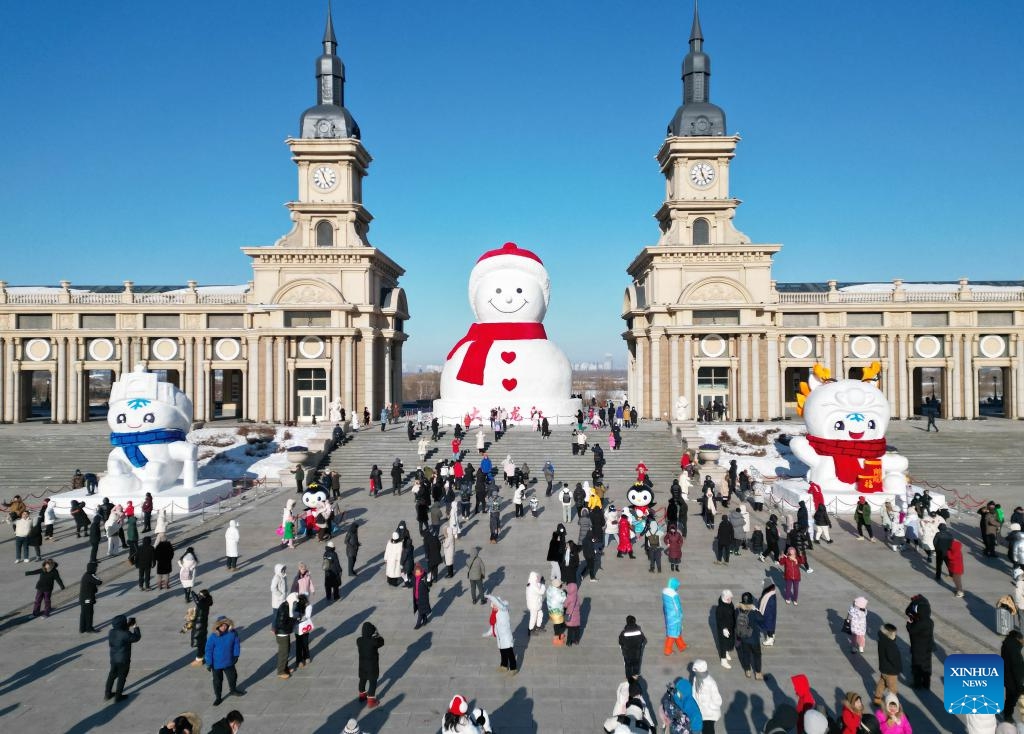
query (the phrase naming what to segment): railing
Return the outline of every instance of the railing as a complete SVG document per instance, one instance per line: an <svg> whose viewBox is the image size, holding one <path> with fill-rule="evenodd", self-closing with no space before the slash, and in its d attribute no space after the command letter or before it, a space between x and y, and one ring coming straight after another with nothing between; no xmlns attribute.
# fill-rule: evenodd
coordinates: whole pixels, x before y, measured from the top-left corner
<svg viewBox="0 0 1024 734"><path fill-rule="evenodd" d="M134 293L130 301L125 301L123 292L116 293L83 293L70 295L70 304L95 305L116 305L124 303L131 303L153 305L184 304L190 303L186 293ZM9 293L7 295L7 305L55 305L66 302L62 293ZM227 294L198 294L195 302L199 304L247 304L247 293L229 293Z"/></svg>
<svg viewBox="0 0 1024 734"><path fill-rule="evenodd" d="M906 290L902 291L905 302L915 303L944 303L964 301L985 302L1024 302L1024 288L993 291L981 290L970 290L963 298L959 290L945 291L928 291ZM778 294L780 304L816 304L837 303L841 304L862 303L891 303L896 300L893 291L881 291L849 292L835 291L833 292L782 292Z"/></svg>

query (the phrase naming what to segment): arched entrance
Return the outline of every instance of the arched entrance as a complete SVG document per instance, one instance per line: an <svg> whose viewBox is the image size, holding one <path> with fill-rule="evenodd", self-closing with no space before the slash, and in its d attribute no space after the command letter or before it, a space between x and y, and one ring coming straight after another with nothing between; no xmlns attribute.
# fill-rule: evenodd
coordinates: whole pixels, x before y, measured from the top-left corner
<svg viewBox="0 0 1024 734"><path fill-rule="evenodd" d="M784 375L784 394L783 398L784 404L784 416L790 418L798 416L796 395L800 393L800 383L809 381L810 367L793 366L785 368Z"/></svg>
<svg viewBox="0 0 1024 734"><path fill-rule="evenodd" d="M243 410L244 403L243 398L244 383L242 371L237 369L214 369L212 373L212 381L213 419L240 419L244 417Z"/></svg>
<svg viewBox="0 0 1024 734"><path fill-rule="evenodd" d="M116 378L114 371L109 369L85 370L83 377L84 379L83 404L85 409L82 413L82 421L105 420L109 408L109 399L112 385Z"/></svg>
<svg viewBox="0 0 1024 734"><path fill-rule="evenodd" d="M978 379L976 387L978 402L978 416L997 417L1006 417L1005 406L1007 402L1006 385L1008 376L1004 367L981 367L978 371Z"/></svg>
<svg viewBox="0 0 1024 734"><path fill-rule="evenodd" d="M49 370L22 370L20 374L20 388L21 421L38 420L48 422L53 419L53 395L52 374Z"/></svg>

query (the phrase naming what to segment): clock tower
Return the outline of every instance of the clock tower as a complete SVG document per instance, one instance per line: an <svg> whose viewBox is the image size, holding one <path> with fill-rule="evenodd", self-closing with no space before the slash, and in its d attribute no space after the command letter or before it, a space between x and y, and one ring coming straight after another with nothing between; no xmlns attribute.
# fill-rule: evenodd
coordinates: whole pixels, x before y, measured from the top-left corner
<svg viewBox="0 0 1024 734"><path fill-rule="evenodd" d="M262 388L274 420L325 421L343 408L353 416L365 407L375 418L383 407L402 402L402 347L405 340L404 323L409 317L406 295L398 283L405 270L369 242L368 231L372 217L363 205L362 184L372 158L362 144L360 128L344 102L345 66L337 54L337 41L329 9L320 53L315 62L316 104L301 113L298 136L286 139L298 172L297 198L287 204L293 225L290 231L270 246L243 248L253 266L253 326L262 332L260 369L267 382Z"/></svg>
<svg viewBox="0 0 1024 734"><path fill-rule="evenodd" d="M683 69L683 101L668 124L667 135L656 157L666 183L665 200L655 215L661 232L656 245L643 248L626 269L633 283L626 290L622 316L628 328L623 334L628 347L628 397L644 417L659 419L693 418L699 406L723 404L731 412L738 401L749 416L763 413L749 409L755 401L749 385L758 379L763 343L748 334L764 330L771 323L764 306L771 298L771 260L779 245L755 244L732 223L740 201L730 193L729 171L740 136L727 132L725 111L710 100L711 59L704 49L704 38L696 5Z"/></svg>

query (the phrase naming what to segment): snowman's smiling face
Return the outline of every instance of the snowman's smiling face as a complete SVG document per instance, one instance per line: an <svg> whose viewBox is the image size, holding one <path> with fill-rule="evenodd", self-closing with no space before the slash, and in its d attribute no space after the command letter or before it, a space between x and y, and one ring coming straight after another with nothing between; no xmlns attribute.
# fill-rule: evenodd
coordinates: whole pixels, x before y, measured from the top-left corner
<svg viewBox="0 0 1024 734"><path fill-rule="evenodd" d="M512 269L500 269L486 274L480 279L473 304L473 309L479 322L541 322L546 312L546 298L540 284L532 275Z"/></svg>

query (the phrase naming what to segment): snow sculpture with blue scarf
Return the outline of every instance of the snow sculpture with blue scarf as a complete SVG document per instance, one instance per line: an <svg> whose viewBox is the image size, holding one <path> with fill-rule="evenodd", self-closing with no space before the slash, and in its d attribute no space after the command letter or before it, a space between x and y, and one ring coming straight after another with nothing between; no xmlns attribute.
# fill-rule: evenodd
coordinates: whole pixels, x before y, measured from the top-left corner
<svg viewBox="0 0 1024 734"><path fill-rule="evenodd" d="M112 385L107 420L111 429L110 440L114 448L108 456L107 473L100 481L100 493L107 496L158 492L176 485L181 478L183 488L194 489L196 480L196 448L185 439L192 422L193 408L191 400L173 384L160 381L155 373L149 373L139 366Z"/></svg>

